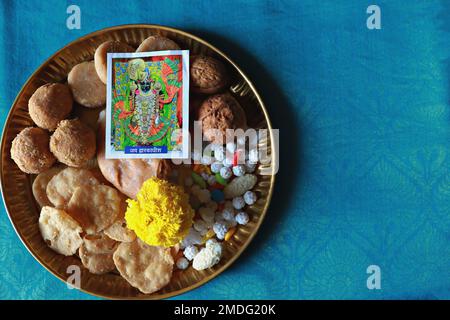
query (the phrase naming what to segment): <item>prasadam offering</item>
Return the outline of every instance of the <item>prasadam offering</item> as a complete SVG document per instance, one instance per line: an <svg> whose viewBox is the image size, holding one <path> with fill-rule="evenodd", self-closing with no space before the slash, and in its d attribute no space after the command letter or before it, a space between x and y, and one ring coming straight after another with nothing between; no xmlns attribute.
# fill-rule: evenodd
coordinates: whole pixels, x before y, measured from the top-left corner
<svg viewBox="0 0 450 320"><path fill-rule="evenodd" d="M227 129L246 129L247 125L245 112L235 98L227 93L225 94L217 94L206 99L201 105L198 110L198 115L197 120L202 122L202 126L203 134L207 140L223 144L227 141ZM228 136L228 140L232 139Z"/></svg>
<svg viewBox="0 0 450 320"><path fill-rule="evenodd" d="M72 109L73 101L72 94L69 88L66 84L56 83L50 83L39 87L31 97L28 104L30 116L37 126L49 130L55 130L60 121L67 118Z"/></svg>
<svg viewBox="0 0 450 320"><path fill-rule="evenodd" d="M103 111L99 114L98 131L98 136L97 161L100 169L105 178L121 192L130 198L135 198L143 183L150 178L155 177L166 179L168 178L172 169L171 162L165 159L105 159L105 112ZM135 173L139 171L139 175Z"/></svg>
<svg viewBox="0 0 450 320"><path fill-rule="evenodd" d="M121 242L130 242L135 240L136 239L136 235L133 231L129 229L124 219L117 219L113 224L104 230L104 234L105 234L112 239Z"/></svg>
<svg viewBox="0 0 450 320"><path fill-rule="evenodd" d="M248 159L240 159L246 145L225 141L227 129L247 128L246 113L232 92L224 92L230 78L223 63L217 59L206 55L192 56L189 69L192 90L200 94L193 99L198 101L193 120L202 121L204 137L214 143L201 154L193 153L194 164L175 164L166 159L120 158L106 158L105 151L108 145L116 142L106 136L108 117L120 119L112 130L117 139L143 138L138 146L152 137L148 132L165 137L167 131L179 144L184 138L183 134L177 136L174 129L181 128L182 110L180 102L183 98L181 69L184 61L157 55L158 59L137 61L123 60L118 69L127 68L131 81L118 84L125 93L113 93L114 113L99 112L97 131L92 130L84 118L72 113L73 99L83 108L103 107L106 101L107 67L107 53L131 53L134 45L112 40L100 44L95 53L94 61L81 62L73 67L67 77L68 84L50 83L39 87L29 101L29 113L37 127L25 128L12 142L11 157L23 172L35 175L32 192L40 208L39 227L43 239L53 251L66 256L77 255L86 272L100 275L107 273L119 274L132 286L146 294L154 293L170 283L175 268L179 272L212 268L220 263L225 248L240 226L246 225L252 218L246 211L246 207L254 205L258 199L257 193L252 191L258 179L255 173L256 164ZM179 46L173 40L153 34L141 43L136 52L179 50ZM115 135L124 127L134 133L128 136ZM208 129L216 129L219 137L209 133Z"/></svg>
<svg viewBox="0 0 450 320"><path fill-rule="evenodd" d="M118 191L111 187L103 185L85 185L75 189L67 206L67 213L80 223L84 231L88 234L95 234L100 232L112 225L116 220L124 205L123 201Z"/></svg>
<svg viewBox="0 0 450 320"><path fill-rule="evenodd" d="M133 52L136 50L127 44L119 41L107 41L103 43L96 49L94 57L95 68L99 77L101 81L105 84L107 83L107 53L111 53L120 52L122 53L127 52Z"/></svg>
<svg viewBox="0 0 450 320"><path fill-rule="evenodd" d="M16 136L12 142L11 151L11 157L17 165L23 172L31 174L38 174L50 168L55 162L55 156L50 152L49 143L50 138L48 132L43 129L34 127L29 127L24 129Z"/></svg>
<svg viewBox="0 0 450 320"><path fill-rule="evenodd" d="M40 207L51 206L52 204L48 198L47 193L47 186L51 179L57 174L65 168L62 166L53 166L53 167L37 175L33 183L32 187L32 191L35 198Z"/></svg>
<svg viewBox="0 0 450 320"><path fill-rule="evenodd" d="M161 247L148 245L138 239L132 242L122 242L114 253L113 258L115 265L122 276L133 286L139 289L141 292L149 294L161 289L169 283L172 275L174 261L169 249Z"/></svg>
<svg viewBox="0 0 450 320"><path fill-rule="evenodd" d="M51 203L57 208L65 208L69 202L76 188L86 186L94 185L98 185L99 181L97 180L92 172L86 169L82 169L69 167L54 175L50 180L47 185L46 190L47 196Z"/></svg>
<svg viewBox="0 0 450 320"><path fill-rule="evenodd" d="M177 43L176 43L170 39L157 35L152 35L144 40L139 46L136 51L137 52L163 51L164 50L179 50L180 48Z"/></svg>
<svg viewBox="0 0 450 320"><path fill-rule="evenodd" d="M104 234L96 234L94 235L88 235L84 236L83 241L79 249L79 255L83 265L92 273L97 274L102 274L110 272L115 269L115 264L113 260L113 255L119 244L118 242L113 240Z"/></svg>
<svg viewBox="0 0 450 320"><path fill-rule="evenodd" d="M191 58L190 69L190 75L191 85L194 92L204 93L207 94L212 94L216 93L225 87L228 81L228 76L225 67L222 62L214 58L207 56L195 56Z"/></svg>
<svg viewBox="0 0 450 320"><path fill-rule="evenodd" d="M72 167L81 167L85 165L87 161L94 157L96 150L96 137L94 131L78 119L74 119L70 120L64 120L59 123L57 128L50 139L50 150L60 162Z"/></svg>
<svg viewBox="0 0 450 320"><path fill-rule="evenodd" d="M99 77L95 67L94 61L88 61L75 65L69 73L67 78L69 86L72 92L74 100L81 105L90 108L94 108L104 106L106 102L106 87Z"/></svg>
<svg viewBox="0 0 450 320"><path fill-rule="evenodd" d="M82 234L82 228L74 219L63 210L45 206L41 210L39 221L39 227L43 238L52 249L61 254L68 256L75 254L82 243L81 232Z"/></svg>

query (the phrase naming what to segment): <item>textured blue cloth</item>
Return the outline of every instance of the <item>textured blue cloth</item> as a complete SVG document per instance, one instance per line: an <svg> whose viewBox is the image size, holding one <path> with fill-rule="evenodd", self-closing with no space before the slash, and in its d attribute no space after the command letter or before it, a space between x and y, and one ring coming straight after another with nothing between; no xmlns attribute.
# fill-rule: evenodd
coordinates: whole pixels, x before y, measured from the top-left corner
<svg viewBox="0 0 450 320"><path fill-rule="evenodd" d="M222 275L200 288L178 297L188 299L266 298L283 299L348 298L366 299L397 298L450 298L450 124L449 85L450 62L450 1L375 1L381 8L382 30L368 30L366 25L368 1L168 1L50 1L2 1L0 17L0 120L2 125L15 96L31 73L49 56L69 42L90 32L113 25L132 23L156 23L181 28L205 38L230 55L249 75L266 101L274 126L281 129L281 166L271 207L260 232L240 259ZM2 208L0 219L0 298L70 299L93 298L75 290L69 290L35 261L18 240ZM79 5L82 13L81 30L67 30L66 25L66 7L73 3ZM381 268L381 290L368 290L366 268L373 263Z"/></svg>

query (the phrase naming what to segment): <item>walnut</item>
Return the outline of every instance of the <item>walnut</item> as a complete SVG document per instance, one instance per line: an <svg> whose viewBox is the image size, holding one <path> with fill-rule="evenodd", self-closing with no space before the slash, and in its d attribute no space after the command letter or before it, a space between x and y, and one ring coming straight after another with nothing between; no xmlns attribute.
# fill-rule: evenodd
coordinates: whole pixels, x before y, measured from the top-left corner
<svg viewBox="0 0 450 320"><path fill-rule="evenodd" d="M229 94L219 94L210 97L202 103L198 111L198 121L202 121L202 128L203 134L207 140L219 143L224 143L226 140L226 129L247 129L245 112L234 97ZM217 129L215 130L209 130L211 129Z"/></svg>
<svg viewBox="0 0 450 320"><path fill-rule="evenodd" d="M216 93L225 87L228 82L228 79L225 67L223 63L211 57L205 56L194 56L191 61L190 72L190 78L192 85L192 89L194 92L205 93L211 94Z"/></svg>

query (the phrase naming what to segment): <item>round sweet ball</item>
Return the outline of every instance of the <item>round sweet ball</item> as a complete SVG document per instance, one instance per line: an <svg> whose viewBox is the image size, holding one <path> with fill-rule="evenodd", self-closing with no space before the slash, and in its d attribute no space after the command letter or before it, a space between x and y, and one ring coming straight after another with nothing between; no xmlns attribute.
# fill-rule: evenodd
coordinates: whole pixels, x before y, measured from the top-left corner
<svg viewBox="0 0 450 320"><path fill-rule="evenodd" d="M145 39L139 46L136 51L137 52L159 51L170 50L179 50L180 48L177 43L170 39L162 36L156 35L152 35Z"/></svg>
<svg viewBox="0 0 450 320"><path fill-rule="evenodd" d="M197 120L202 122L202 129L204 137L209 141L222 144L226 142L226 129L237 129L239 128L245 130L247 126L246 121L247 123L245 112L235 98L229 94L217 94L206 99L199 108ZM229 137L231 140L232 136Z"/></svg>
<svg viewBox="0 0 450 320"><path fill-rule="evenodd" d="M74 100L78 103L86 107L93 108L104 106L106 102L106 86L100 79L95 68L94 61L87 62L83 62L74 66L68 75L68 83L73 95Z"/></svg>
<svg viewBox="0 0 450 320"><path fill-rule="evenodd" d="M49 130L55 130L58 123L69 115L72 109L73 101L72 94L69 87L67 85L59 83L48 83L38 88L30 98L28 104L30 116L37 126Z"/></svg>
<svg viewBox="0 0 450 320"><path fill-rule="evenodd" d="M105 84L107 83L107 53L124 53L133 52L136 50L127 44L119 41L110 40L103 43L96 49L94 57L94 62L96 71L101 81Z"/></svg>
<svg viewBox="0 0 450 320"><path fill-rule="evenodd" d="M83 167L89 159L90 160L95 155L96 149L96 137L94 131L89 127L76 118L71 120L65 120L61 121L50 139L50 150L60 162L72 167Z"/></svg>
<svg viewBox="0 0 450 320"><path fill-rule="evenodd" d="M222 62L214 58L207 56L195 56L191 58L190 69L190 79L192 86L192 91L200 93L213 94L218 92L226 86L228 82L228 78L225 66Z"/></svg>
<svg viewBox="0 0 450 320"><path fill-rule="evenodd" d="M41 128L33 127L29 127L24 129L16 136L12 142L11 151L11 157L18 166L21 171L30 174L38 174L52 167L56 160L54 156L50 151L49 146L49 135L47 131Z"/></svg>

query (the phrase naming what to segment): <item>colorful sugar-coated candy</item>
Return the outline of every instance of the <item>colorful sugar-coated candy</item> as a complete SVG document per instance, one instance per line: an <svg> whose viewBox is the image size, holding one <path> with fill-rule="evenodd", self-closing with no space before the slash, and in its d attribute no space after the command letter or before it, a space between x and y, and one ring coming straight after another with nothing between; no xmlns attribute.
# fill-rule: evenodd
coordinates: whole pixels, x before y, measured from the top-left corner
<svg viewBox="0 0 450 320"><path fill-rule="evenodd" d="M216 173L215 178L216 176L216 181L220 184L224 186L228 185L227 184L227 181L222 177L220 173Z"/></svg>
<svg viewBox="0 0 450 320"><path fill-rule="evenodd" d="M195 184L199 185L202 188L206 188L206 183L204 179L198 174L196 172L192 172L191 175L192 178Z"/></svg>

